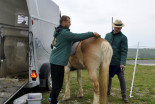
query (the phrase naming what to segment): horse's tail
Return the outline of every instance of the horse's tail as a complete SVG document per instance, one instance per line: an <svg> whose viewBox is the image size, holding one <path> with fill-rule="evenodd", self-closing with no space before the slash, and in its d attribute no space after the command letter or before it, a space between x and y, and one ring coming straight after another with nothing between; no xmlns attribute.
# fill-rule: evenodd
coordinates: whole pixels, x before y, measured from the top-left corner
<svg viewBox="0 0 155 104"><path fill-rule="evenodd" d="M99 98L100 104L106 104L107 102L107 91L108 87L109 73L109 65L112 57L113 51L110 44L105 40L104 40L101 45L102 49L102 59L100 67L99 78L99 91L100 95Z"/></svg>

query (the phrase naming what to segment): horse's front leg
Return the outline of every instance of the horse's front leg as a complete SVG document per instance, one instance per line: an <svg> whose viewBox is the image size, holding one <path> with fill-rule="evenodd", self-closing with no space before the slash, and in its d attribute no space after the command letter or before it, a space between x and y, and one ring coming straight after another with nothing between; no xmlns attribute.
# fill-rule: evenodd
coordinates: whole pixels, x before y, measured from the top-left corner
<svg viewBox="0 0 155 104"><path fill-rule="evenodd" d="M67 100L70 99L70 86L69 88L70 80L70 68L67 64L67 66L65 66L65 93L63 97L63 100Z"/></svg>
<svg viewBox="0 0 155 104"><path fill-rule="evenodd" d="M77 79L79 87L79 91L77 97L83 97L83 93L82 82L81 70L82 71L81 69L77 69Z"/></svg>

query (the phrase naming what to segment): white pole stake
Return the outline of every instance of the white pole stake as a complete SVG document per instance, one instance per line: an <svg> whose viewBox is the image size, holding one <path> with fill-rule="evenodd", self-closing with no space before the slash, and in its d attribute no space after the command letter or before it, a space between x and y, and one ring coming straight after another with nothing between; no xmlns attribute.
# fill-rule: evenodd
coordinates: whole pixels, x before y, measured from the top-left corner
<svg viewBox="0 0 155 104"><path fill-rule="evenodd" d="M137 62L138 55L139 45L139 41L138 43L136 56L134 69L132 82L131 87L130 96L129 94L130 98L133 97L132 94L133 87L135 74Z"/></svg>

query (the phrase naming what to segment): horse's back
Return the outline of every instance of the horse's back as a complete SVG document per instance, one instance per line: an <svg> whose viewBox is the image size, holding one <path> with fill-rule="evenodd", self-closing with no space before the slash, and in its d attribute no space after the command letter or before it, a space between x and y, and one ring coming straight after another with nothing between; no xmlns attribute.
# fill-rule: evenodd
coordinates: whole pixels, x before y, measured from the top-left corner
<svg viewBox="0 0 155 104"><path fill-rule="evenodd" d="M87 68L87 66L94 66L99 67L101 63L103 60L104 55L107 49L105 49L105 47L108 48L107 47L111 49L111 47L109 43L105 39L101 38L88 38L90 39L83 40L81 43L81 51L83 55L83 61ZM110 51L112 50L107 50Z"/></svg>
<svg viewBox="0 0 155 104"><path fill-rule="evenodd" d="M70 57L69 62L70 60L71 66L73 66L75 68L87 68L87 66L93 66L91 65L99 66L100 62L101 63L103 55L104 49L104 47L111 47L108 42L104 39L103 38L99 38L91 37L93 38L89 38L84 40L80 42L76 50L76 51L75 55L71 56ZM99 65L96 65L97 64Z"/></svg>
<svg viewBox="0 0 155 104"><path fill-rule="evenodd" d="M96 56L97 59L97 57L100 58L102 56L104 51L105 51L104 48L107 47L111 48L111 46L108 41L102 38L97 38L91 37L93 38L89 38L87 39L82 41L81 44L81 50L83 54L83 55L90 56Z"/></svg>
<svg viewBox="0 0 155 104"><path fill-rule="evenodd" d="M81 42L81 48L83 51L88 49L91 48L96 48L94 47L99 48L100 47L102 42L106 42L106 40L102 38L97 38L94 37L86 39Z"/></svg>

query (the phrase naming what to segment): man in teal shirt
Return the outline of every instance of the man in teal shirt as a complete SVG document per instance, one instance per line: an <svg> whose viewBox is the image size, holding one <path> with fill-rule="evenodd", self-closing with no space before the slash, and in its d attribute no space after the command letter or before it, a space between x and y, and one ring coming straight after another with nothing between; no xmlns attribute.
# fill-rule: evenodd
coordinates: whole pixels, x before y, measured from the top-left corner
<svg viewBox="0 0 155 104"><path fill-rule="evenodd" d="M93 37L93 36L97 37L101 36L99 34L95 32L79 33L74 33L70 32L69 28L71 24L70 21L70 17L66 16L62 16L60 20L60 24L56 29L54 33L55 43L55 45L51 53L50 59L51 67L52 86L52 90L49 99L50 102L51 100L51 104L57 104L57 99L60 92L63 84L64 74L64 66L66 66L68 62L70 54L71 54L71 47L73 42L77 41L81 41L88 38Z"/></svg>
<svg viewBox="0 0 155 104"><path fill-rule="evenodd" d="M121 92L122 98L125 103L128 103L129 102L126 96L126 84L124 74L126 62L127 55L128 49L128 42L127 38L121 31L121 30L124 25L121 20L116 20L112 25L114 28L115 29L111 32L107 34L106 35L105 39L110 43L113 49L113 54L112 59L110 64L109 73L109 80L108 91L108 95L110 95L111 86L112 82L112 76L113 78L116 73L120 82Z"/></svg>

